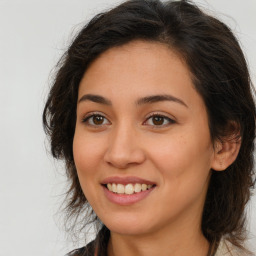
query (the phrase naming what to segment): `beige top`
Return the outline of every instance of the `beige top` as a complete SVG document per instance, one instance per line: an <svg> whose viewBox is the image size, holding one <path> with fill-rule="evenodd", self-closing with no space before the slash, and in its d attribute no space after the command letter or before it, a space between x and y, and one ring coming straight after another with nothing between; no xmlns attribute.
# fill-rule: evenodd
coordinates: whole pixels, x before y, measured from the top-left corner
<svg viewBox="0 0 256 256"><path fill-rule="evenodd" d="M216 256L225 256L223 255L230 256L235 256L232 253L231 246L229 246L227 241L223 240L222 239L215 255Z"/></svg>
<svg viewBox="0 0 256 256"><path fill-rule="evenodd" d="M225 240L221 240L220 244L215 255L216 256L245 256L248 255L244 253L235 248L231 243Z"/></svg>

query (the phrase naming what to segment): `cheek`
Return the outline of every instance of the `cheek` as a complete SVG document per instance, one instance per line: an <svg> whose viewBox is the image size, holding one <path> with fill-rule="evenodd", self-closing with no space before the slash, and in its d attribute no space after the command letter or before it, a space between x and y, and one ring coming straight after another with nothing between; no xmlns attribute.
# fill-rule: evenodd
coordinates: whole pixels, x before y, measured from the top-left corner
<svg viewBox="0 0 256 256"><path fill-rule="evenodd" d="M73 153L75 165L77 170L77 174L83 191L86 197L89 201L95 191L95 184L98 183L98 177L99 173L97 172L98 168L102 161L102 149L103 145L99 143L99 139L91 138L87 136L82 132L76 131L75 134L73 144Z"/></svg>
<svg viewBox="0 0 256 256"><path fill-rule="evenodd" d="M87 135L82 133L84 132L76 131L74 136L73 145L73 150L74 160L78 171L86 172L90 172L93 168L94 170L95 163L97 163L101 156L102 152L102 144L100 144L100 140L98 139L92 138L89 136L85 136Z"/></svg>
<svg viewBox="0 0 256 256"><path fill-rule="evenodd" d="M169 196L167 197L163 197L162 205L166 205L166 212L173 212L171 211L180 212L194 202L198 202L198 208L202 207L202 204L205 199L204 196L206 193L208 186L210 171L210 163L212 150L211 149L210 142L203 141L198 138L191 137L187 135L185 136L181 136L160 144L159 150L152 150L151 158L153 159L154 164L161 173L162 193ZM175 204L175 210L173 207Z"/></svg>
<svg viewBox="0 0 256 256"><path fill-rule="evenodd" d="M97 170L100 163L101 153L100 149L101 149L100 145L97 142L97 140L93 140L86 136L82 133L76 132L74 137L73 146L73 152L74 160L80 184L84 194L89 202L92 206L95 200L96 190L98 182L98 174Z"/></svg>
<svg viewBox="0 0 256 256"><path fill-rule="evenodd" d="M162 173L164 177L168 177L167 181L168 180L178 180L178 178L183 178L183 181L191 182L191 180L200 178L205 179L208 175L210 170L211 162L213 151L210 138L208 132L202 131L200 137L197 130L188 129L182 134L171 136L158 141L157 147L153 147L148 144L149 154L151 159L154 164Z"/></svg>

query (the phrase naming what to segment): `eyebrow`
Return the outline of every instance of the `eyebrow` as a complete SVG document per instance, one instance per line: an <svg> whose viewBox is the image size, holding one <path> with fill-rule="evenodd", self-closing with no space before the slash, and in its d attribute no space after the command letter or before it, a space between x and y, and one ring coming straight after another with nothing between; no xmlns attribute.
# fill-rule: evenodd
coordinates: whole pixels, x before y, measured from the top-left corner
<svg viewBox="0 0 256 256"><path fill-rule="evenodd" d="M111 106L112 105L111 101L99 95L89 94L85 94L87 95L83 95L79 100L78 103L85 101L91 101L93 102L102 104Z"/></svg>
<svg viewBox="0 0 256 256"><path fill-rule="evenodd" d="M165 94L161 95L157 95L147 96L140 99L135 103L138 105L150 104L163 101L170 101L178 103L188 108L187 104L180 99L171 95L168 95Z"/></svg>
<svg viewBox="0 0 256 256"><path fill-rule="evenodd" d="M140 106L146 104L152 104L157 102L166 101L170 101L181 104L182 105L188 108L187 104L185 102L178 98L171 95L164 94L162 95L154 95L148 96L141 98L136 101L136 105ZM89 94L85 94L87 95L83 95L79 100L78 103L86 101L91 101L97 103L103 104L104 105L112 106L112 104L110 100L103 97L99 95Z"/></svg>

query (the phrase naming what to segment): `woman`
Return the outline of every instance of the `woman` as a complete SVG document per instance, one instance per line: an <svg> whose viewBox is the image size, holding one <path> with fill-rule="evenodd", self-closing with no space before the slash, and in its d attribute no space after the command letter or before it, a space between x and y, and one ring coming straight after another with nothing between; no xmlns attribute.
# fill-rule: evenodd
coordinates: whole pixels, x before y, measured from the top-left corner
<svg viewBox="0 0 256 256"><path fill-rule="evenodd" d="M96 239L83 248L73 251L68 255L179 255L250 255L243 245L245 233L245 206L250 196L250 190L253 186L253 142L255 135L255 105L252 95L252 87L245 59L237 40L227 26L216 19L204 13L193 4L187 1L131 0L93 18L79 33L59 63L59 67L44 110L43 119L45 129L50 137L53 157L64 159L70 184L67 204L68 216L81 217L85 225L95 216L95 223L103 223Z"/></svg>

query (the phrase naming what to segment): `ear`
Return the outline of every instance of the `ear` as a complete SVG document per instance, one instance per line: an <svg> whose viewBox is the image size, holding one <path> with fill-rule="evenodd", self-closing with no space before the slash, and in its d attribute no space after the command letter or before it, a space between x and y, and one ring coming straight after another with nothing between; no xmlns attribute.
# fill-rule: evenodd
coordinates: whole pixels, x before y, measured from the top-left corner
<svg viewBox="0 0 256 256"><path fill-rule="evenodd" d="M214 145L214 156L212 162L211 168L216 171L223 171L231 165L236 159L238 155L240 149L241 143L241 138L238 138L234 136L232 139L228 138L226 138L222 141L216 141Z"/></svg>

